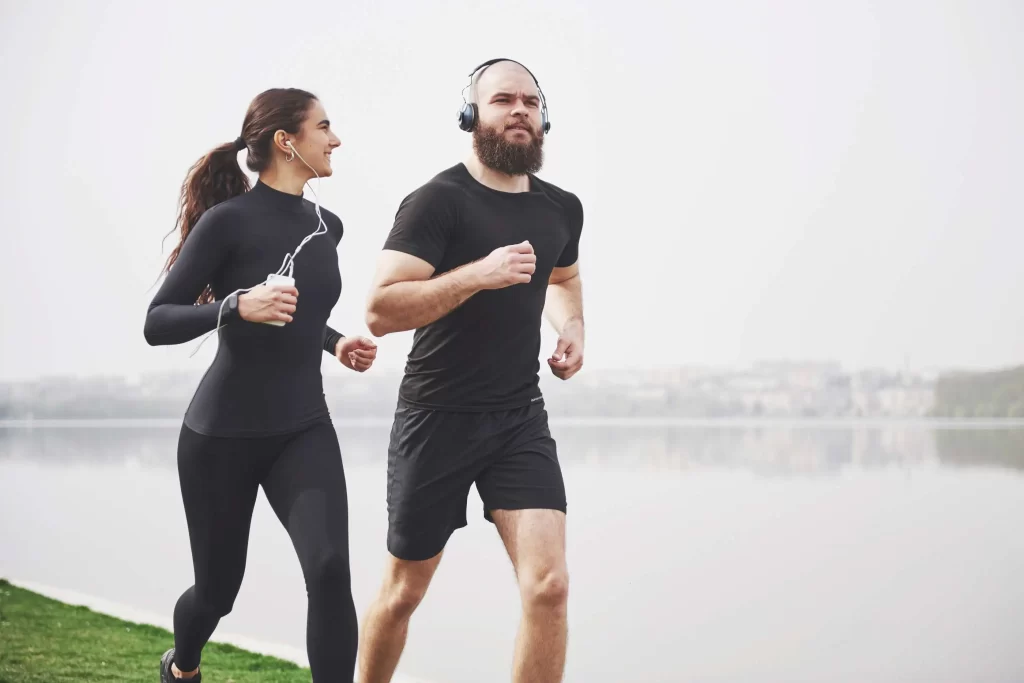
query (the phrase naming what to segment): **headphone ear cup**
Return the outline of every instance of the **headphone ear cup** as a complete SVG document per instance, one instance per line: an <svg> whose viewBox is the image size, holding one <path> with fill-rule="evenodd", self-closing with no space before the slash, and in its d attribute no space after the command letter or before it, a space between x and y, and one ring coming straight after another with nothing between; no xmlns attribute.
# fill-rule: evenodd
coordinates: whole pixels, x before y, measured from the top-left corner
<svg viewBox="0 0 1024 683"><path fill-rule="evenodd" d="M459 128L464 131L468 132L472 130L475 125L477 118L477 108L475 103L464 103L459 112Z"/></svg>

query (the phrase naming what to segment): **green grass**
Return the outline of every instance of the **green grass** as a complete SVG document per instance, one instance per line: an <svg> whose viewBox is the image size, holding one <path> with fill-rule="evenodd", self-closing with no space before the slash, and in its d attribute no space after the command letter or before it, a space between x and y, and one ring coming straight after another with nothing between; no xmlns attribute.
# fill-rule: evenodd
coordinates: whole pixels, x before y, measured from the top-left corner
<svg viewBox="0 0 1024 683"><path fill-rule="evenodd" d="M0 578L0 683L56 683L109 682L155 683L159 682L159 658L174 643L172 634L160 628L132 623L97 613L85 607L68 605L19 588ZM308 683L311 679L309 671L291 662L252 653L230 645L211 643L203 650L202 668L205 681L227 683Z"/></svg>

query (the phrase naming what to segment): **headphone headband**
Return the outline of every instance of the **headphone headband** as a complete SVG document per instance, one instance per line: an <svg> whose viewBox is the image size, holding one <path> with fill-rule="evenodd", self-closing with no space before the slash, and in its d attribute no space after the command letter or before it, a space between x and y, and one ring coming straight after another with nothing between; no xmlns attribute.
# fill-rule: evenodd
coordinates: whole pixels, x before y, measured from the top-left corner
<svg viewBox="0 0 1024 683"><path fill-rule="evenodd" d="M504 62L511 62L517 64L527 71L536 84L541 101L541 107L542 129L546 135L550 130L551 126L548 114L546 98L536 77L529 68L517 61L509 58L495 58L485 61L477 66L469 73L470 83L468 87L473 84L473 77L495 63ZM471 131L475 126L478 116L476 103L467 103L463 94L463 104L458 114L459 128L465 131Z"/></svg>

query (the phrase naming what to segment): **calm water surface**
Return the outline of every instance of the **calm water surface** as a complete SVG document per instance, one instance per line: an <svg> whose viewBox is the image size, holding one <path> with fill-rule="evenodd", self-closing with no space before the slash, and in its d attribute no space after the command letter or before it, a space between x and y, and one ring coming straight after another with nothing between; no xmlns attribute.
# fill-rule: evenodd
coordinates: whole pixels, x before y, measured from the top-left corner
<svg viewBox="0 0 1024 683"><path fill-rule="evenodd" d="M1024 682L1024 426L960 426L913 423L864 424L738 423L554 423L569 492L570 630L568 683L742 681L887 682ZM177 423L139 425L0 426L0 575L60 587L169 617L177 596L192 580L186 527L174 468ZM520 607L511 567L493 527L483 520L475 491L470 495L469 528L457 532L412 628L400 671L436 683L507 682ZM221 630L302 649L305 636L305 596L301 573L287 537L261 494L253 523L246 580ZM360 617L379 585L386 548L385 465L389 424L354 426L338 424L349 485L354 590Z"/></svg>

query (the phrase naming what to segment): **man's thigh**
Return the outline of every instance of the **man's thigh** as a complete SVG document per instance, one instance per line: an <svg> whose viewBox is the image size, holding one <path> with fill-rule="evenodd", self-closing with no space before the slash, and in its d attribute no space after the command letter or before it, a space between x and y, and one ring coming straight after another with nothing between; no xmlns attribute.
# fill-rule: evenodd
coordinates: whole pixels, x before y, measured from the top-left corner
<svg viewBox="0 0 1024 683"><path fill-rule="evenodd" d="M467 525L466 512L469 490L481 466L480 449L474 438L478 417L473 414L426 410L408 406L400 403L395 415L388 452L387 501L389 520L387 543L388 550L396 559L416 562L431 559L441 553L454 531Z"/></svg>
<svg viewBox="0 0 1024 683"><path fill-rule="evenodd" d="M492 510L493 519L518 576L521 580L538 578L551 574L566 574L566 515L562 511L550 509L524 509L520 510Z"/></svg>
<svg viewBox="0 0 1024 683"><path fill-rule="evenodd" d="M564 519L567 506L565 486L557 452L557 445L550 432L546 412L542 406L532 406L516 411L509 411L504 419L507 423L488 458L488 465L477 477L476 484L484 509L484 517L493 523L495 511L544 510L561 512Z"/></svg>

